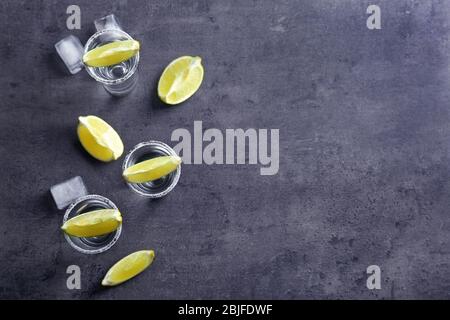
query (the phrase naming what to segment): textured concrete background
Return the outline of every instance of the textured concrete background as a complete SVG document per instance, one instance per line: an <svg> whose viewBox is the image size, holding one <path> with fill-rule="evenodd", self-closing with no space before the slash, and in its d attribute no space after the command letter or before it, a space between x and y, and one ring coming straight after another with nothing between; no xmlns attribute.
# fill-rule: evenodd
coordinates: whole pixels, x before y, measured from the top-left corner
<svg viewBox="0 0 450 320"><path fill-rule="evenodd" d="M0 147L1 153L0 298L149 299L192 298L450 298L450 111L450 1L359 1L355 0L251 1L58 1L28 1L4 0L0 2L0 56L2 63L0 78ZM163 200L149 201L133 194L121 179L121 160L106 165L91 158L81 148L75 135L78 115L95 114L105 119L121 134L127 150L139 142L153 138L170 143L171 131L182 127L192 130L194 120L202 120L204 128L280 128L280 170L277 176L259 176L259 166L184 165L179 186ZM93 32L93 19L115 12L128 32L142 42L139 86L131 95L121 99L112 98L84 72L72 77L66 74L55 56L54 43L70 33L66 28L66 7L75 3L82 9L82 30L74 32L84 43ZM70 248L59 230L63 214L55 208L49 195L49 186L76 175L82 175L91 193L107 196L119 206L125 218L122 238L109 252L94 256L81 255ZM174 58L183 55L201 55L206 71L201 90L185 104L175 107L164 107L155 96L156 83L164 67ZM102 289L98 284L109 267L118 259L132 251L152 247L158 256L151 268L136 279L114 289ZM366 28L366 9L370 3L382 6L382 30L370 31ZM82 268L82 290L69 291L66 287L66 267L76 263ZM366 290L366 268L375 263L382 269L382 290Z"/></svg>

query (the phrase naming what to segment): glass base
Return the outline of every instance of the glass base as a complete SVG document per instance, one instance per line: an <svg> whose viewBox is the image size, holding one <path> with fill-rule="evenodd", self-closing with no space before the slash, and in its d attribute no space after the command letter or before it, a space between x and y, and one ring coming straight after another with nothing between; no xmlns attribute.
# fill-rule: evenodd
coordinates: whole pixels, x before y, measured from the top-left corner
<svg viewBox="0 0 450 320"><path fill-rule="evenodd" d="M139 75L137 70L127 81L114 85L108 85L104 84L103 86L107 92L114 96L124 96L128 94L132 91L133 91L136 86L138 82Z"/></svg>

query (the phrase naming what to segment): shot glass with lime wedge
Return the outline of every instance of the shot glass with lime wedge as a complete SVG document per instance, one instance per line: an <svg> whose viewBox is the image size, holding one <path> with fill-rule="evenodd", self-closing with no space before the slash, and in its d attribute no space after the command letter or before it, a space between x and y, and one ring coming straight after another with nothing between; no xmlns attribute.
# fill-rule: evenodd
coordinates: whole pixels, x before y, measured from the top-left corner
<svg viewBox="0 0 450 320"><path fill-rule="evenodd" d="M155 141L148 141L137 144L126 156L122 166L123 173L122 174L129 187L140 196L151 198L160 198L165 196L174 189L178 182L181 174L181 159L172 148L163 142Z"/></svg>
<svg viewBox="0 0 450 320"><path fill-rule="evenodd" d="M71 247L80 252L86 254L96 254L104 252L111 248L117 241L121 235L122 227L122 216L116 205L108 198L98 195L88 193L81 177L78 176L73 178L52 186L50 190L57 208L61 210L67 208L64 215L61 229L65 238Z"/></svg>
<svg viewBox="0 0 450 320"><path fill-rule="evenodd" d="M71 35L58 42L55 47L59 55L64 62L70 73L74 74L78 73L81 69L85 68L89 75L104 86L109 93L116 96L122 96L131 92L137 84L138 78L138 70L140 43L132 38L131 36L121 29L114 15L110 15L95 21L97 32L91 36L83 48L80 41L77 37Z"/></svg>

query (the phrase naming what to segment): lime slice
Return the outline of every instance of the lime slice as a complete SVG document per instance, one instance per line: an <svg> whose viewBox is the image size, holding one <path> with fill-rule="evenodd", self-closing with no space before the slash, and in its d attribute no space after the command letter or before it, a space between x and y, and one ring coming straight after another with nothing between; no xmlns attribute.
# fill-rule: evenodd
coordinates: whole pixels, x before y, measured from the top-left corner
<svg viewBox="0 0 450 320"><path fill-rule="evenodd" d="M117 41L100 46L93 49L84 54L83 59L84 64L93 67L104 67L114 65L127 60L135 56L140 49L140 43L135 40L125 40L123 41Z"/></svg>
<svg viewBox="0 0 450 320"><path fill-rule="evenodd" d="M129 167L123 172L123 176L126 181L132 183L142 183L151 181L156 180L176 170L178 166L181 162L181 158L177 156L162 156L141 162Z"/></svg>
<svg viewBox="0 0 450 320"><path fill-rule="evenodd" d="M114 286L122 283L134 277L146 269L154 261L155 254L153 250L144 250L135 252L123 258L110 268L105 277L102 281L102 286Z"/></svg>
<svg viewBox="0 0 450 320"><path fill-rule="evenodd" d="M79 139L82 145L89 154L95 158L102 161L107 162L118 159L122 155L124 148L121 138L111 126L103 120L95 116L86 116L84 117L79 117L79 124L77 130Z"/></svg>
<svg viewBox="0 0 450 320"><path fill-rule="evenodd" d="M158 94L162 101L170 105L178 104L186 100L194 94L199 88L203 79L204 71L200 57L183 56L173 61L166 67L161 76L158 85Z"/></svg>
<svg viewBox="0 0 450 320"><path fill-rule="evenodd" d="M107 234L116 230L122 224L122 217L119 211L115 209L101 209L99 210L91 211L74 217L71 219L65 222L61 228L66 234L78 237L93 237Z"/></svg>

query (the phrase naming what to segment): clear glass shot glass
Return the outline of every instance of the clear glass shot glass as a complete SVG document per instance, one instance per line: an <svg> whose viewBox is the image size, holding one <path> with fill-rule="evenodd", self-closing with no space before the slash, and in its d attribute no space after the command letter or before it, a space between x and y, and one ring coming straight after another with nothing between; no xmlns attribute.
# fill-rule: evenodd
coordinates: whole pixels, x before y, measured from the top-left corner
<svg viewBox="0 0 450 320"><path fill-rule="evenodd" d="M127 183L130 188L140 196L151 198L160 198L165 196L174 189L178 182L181 174L181 165L179 165L177 169L169 174L157 180L144 183ZM157 141L148 141L137 144L133 149L129 151L124 160L122 167L123 171L134 164L160 156L166 156L177 155L173 149L165 143Z"/></svg>
<svg viewBox="0 0 450 320"><path fill-rule="evenodd" d="M115 231L105 235L94 237L75 237L64 233L65 238L72 248L80 252L86 254L98 254L106 251L112 247L118 240L121 234L122 226L120 225ZM64 216L63 224L68 220L76 216L90 211L102 209L118 209L116 205L111 200L99 195L86 195L75 200L67 209Z"/></svg>
<svg viewBox="0 0 450 320"><path fill-rule="evenodd" d="M76 74L85 68L90 75L96 80L101 83L110 94L117 96L122 96L128 94L134 88L138 81L138 74L137 70L139 62L139 53L129 60L110 67L100 68L94 68L85 66L82 60L84 53L94 48L114 41L127 40L131 40L132 37L123 31L118 19L114 13L93 21L97 32L90 38L84 47L77 36L70 35L62 39L55 44L55 48L58 54L71 74Z"/></svg>
<svg viewBox="0 0 450 320"><path fill-rule="evenodd" d="M94 67L86 66L86 69L90 76L102 84L107 91L112 95L121 96L125 95L132 91L138 82L138 66L140 57L138 52L135 56L118 64L106 67ZM133 38L124 31L117 29L104 29L97 32L89 38L84 48L84 54L95 48L115 41L132 40Z"/></svg>

